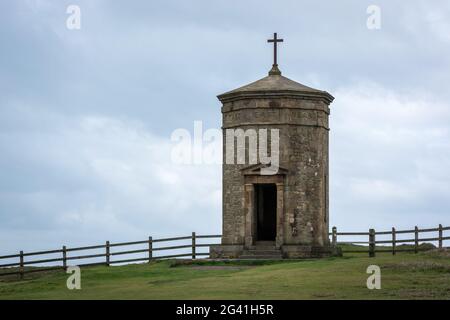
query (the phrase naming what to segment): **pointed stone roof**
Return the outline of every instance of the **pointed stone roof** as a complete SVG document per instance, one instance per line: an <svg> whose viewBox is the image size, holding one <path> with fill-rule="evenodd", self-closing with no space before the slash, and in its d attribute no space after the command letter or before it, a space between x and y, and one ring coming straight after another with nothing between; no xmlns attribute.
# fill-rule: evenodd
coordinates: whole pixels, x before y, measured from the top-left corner
<svg viewBox="0 0 450 320"><path fill-rule="evenodd" d="M335 100L333 96L327 92L312 88L299 83L283 76L282 76L280 71L272 69L269 73L269 75L261 79L249 84L217 96L221 102L225 102L245 98L270 97L292 96L315 99L324 99L328 104Z"/></svg>

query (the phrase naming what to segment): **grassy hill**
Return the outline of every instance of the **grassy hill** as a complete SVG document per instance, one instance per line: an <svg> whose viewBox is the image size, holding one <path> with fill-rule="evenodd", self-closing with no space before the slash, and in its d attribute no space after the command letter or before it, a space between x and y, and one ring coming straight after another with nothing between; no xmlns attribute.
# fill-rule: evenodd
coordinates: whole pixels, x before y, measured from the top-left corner
<svg viewBox="0 0 450 320"><path fill-rule="evenodd" d="M82 269L81 290L67 290L66 285L67 274L61 271L44 274L36 274L19 282L16 278L5 279L0 277L0 299L420 299L450 299L450 255L448 251L440 252L434 251L416 254L410 253L400 253L395 256L385 253L369 258L364 254L348 254L341 258L320 259L297 261L223 262L199 261L193 264L174 261L163 261L151 263L112 267L87 267ZM382 290L369 290L366 286L367 277L366 268L373 264L381 266Z"/></svg>

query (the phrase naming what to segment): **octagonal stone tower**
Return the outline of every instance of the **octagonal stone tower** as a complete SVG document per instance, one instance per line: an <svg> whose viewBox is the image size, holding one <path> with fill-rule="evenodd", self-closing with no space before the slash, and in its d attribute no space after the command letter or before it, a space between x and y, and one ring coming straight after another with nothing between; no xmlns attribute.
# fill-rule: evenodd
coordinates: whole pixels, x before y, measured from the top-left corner
<svg viewBox="0 0 450 320"><path fill-rule="evenodd" d="M308 87L282 76L275 61L269 75L255 82L217 96L222 103L224 148L223 171L223 229L221 245L211 246L210 251L211 258L296 258L329 256L336 251L330 245L328 234L329 230L329 132L328 119L330 112L329 105L334 99L329 93ZM241 129L247 133L250 128L259 133L261 129L278 130L279 140L278 159L279 163L277 171L263 174L261 170L269 165L263 164L258 157L256 164L229 163L226 158L227 131ZM247 149L250 143L248 138L244 144Z"/></svg>

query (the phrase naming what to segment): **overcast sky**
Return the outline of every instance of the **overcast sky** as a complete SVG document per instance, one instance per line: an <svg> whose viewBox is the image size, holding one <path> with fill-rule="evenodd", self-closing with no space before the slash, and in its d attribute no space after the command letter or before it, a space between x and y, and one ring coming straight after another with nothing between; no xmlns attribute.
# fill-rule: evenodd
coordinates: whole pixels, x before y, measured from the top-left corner
<svg viewBox="0 0 450 320"><path fill-rule="evenodd" d="M205 129L221 127L220 105L216 95L264 77L271 66L272 51L266 40L276 31L284 40L279 53L279 65L284 75L303 84L327 91L334 95L330 119L330 222L342 230L409 228L414 226L433 227L440 223L450 226L450 3L446 1L348 1L205 1L99 1L2 0L0 7L0 253L73 245L144 239L149 236L179 236L195 231L208 234L221 232L221 168L217 165L175 165L170 160L171 146L170 135L177 128L193 129L194 120L202 120ZM66 26L68 5L78 5L81 10L81 30L69 30ZM374 4L381 8L381 30L367 29L367 7Z"/></svg>

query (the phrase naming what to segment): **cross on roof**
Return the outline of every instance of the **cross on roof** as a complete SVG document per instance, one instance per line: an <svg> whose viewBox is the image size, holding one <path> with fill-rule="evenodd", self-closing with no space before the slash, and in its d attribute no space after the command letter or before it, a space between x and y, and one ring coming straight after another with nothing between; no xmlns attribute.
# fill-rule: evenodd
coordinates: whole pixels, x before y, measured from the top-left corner
<svg viewBox="0 0 450 320"><path fill-rule="evenodd" d="M277 33L274 33L274 35L273 39L268 39L267 42L269 43L273 43L274 45L274 62L272 68L269 72L269 75L281 75L281 71L278 69L277 58L277 43L279 42L283 42L283 39L278 39L277 37Z"/></svg>
<svg viewBox="0 0 450 320"><path fill-rule="evenodd" d="M283 39L278 39L277 37L277 33L274 33L273 39L268 39L267 42L269 43L273 43L274 45L274 61L273 66L278 66L277 61L277 43L279 42L283 42Z"/></svg>

